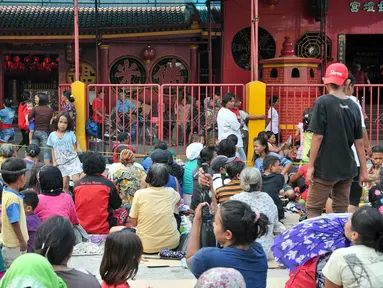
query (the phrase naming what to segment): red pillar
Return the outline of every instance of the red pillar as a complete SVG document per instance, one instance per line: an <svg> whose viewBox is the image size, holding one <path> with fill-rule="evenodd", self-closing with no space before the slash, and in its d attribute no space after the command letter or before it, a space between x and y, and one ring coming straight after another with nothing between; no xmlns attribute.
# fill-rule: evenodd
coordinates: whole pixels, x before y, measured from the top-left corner
<svg viewBox="0 0 383 288"><path fill-rule="evenodd" d="M190 82L191 84L195 84L198 83L198 54L197 56L198 49L198 45L190 45L190 59L191 77Z"/></svg>
<svg viewBox="0 0 383 288"><path fill-rule="evenodd" d="M110 46L104 44L99 46L100 50L100 56L99 71L97 71L97 74L99 74L99 80L100 80L99 84L108 84L109 82L109 50ZM110 102L111 106L110 109L116 104L115 101L113 93L109 93L109 89L105 88L104 90L105 94L105 103L107 107L107 111L109 111L109 97L111 97L111 101Z"/></svg>

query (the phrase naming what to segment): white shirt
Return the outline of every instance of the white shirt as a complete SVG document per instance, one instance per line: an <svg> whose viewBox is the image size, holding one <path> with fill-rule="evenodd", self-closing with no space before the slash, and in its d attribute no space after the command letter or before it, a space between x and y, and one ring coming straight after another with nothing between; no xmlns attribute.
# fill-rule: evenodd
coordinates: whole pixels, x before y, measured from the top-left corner
<svg viewBox="0 0 383 288"><path fill-rule="evenodd" d="M243 121L243 125L242 129L246 131L248 131L248 126L246 124L246 120L249 114L246 112L242 110L239 111L242 121Z"/></svg>
<svg viewBox="0 0 383 288"><path fill-rule="evenodd" d="M267 118L271 120L267 126L266 129L266 131L271 131L275 134L278 134L279 132L279 116L277 110L273 108L275 107L270 107L268 111L268 114Z"/></svg>
<svg viewBox="0 0 383 288"><path fill-rule="evenodd" d="M241 133L240 128L240 124L235 113L226 108L222 107L219 111L217 116L218 136L218 140L221 141L224 139L226 139L229 135L233 134L237 136L238 138L238 142L236 146L240 148L243 148L243 142Z"/></svg>
<svg viewBox="0 0 383 288"><path fill-rule="evenodd" d="M379 288L383 287L383 253L377 252L373 249L362 245L356 245L351 247L338 249L333 252L322 272L326 278L335 284L344 288Z"/></svg>
<svg viewBox="0 0 383 288"><path fill-rule="evenodd" d="M366 127L364 119L364 116L362 110L362 108L358 100L355 96L347 96L356 103L360 111L361 117L361 124L363 128L367 128ZM360 168L360 163L359 159L355 145L352 145L352 149L354 154L354 158L356 162L358 168L359 166Z"/></svg>

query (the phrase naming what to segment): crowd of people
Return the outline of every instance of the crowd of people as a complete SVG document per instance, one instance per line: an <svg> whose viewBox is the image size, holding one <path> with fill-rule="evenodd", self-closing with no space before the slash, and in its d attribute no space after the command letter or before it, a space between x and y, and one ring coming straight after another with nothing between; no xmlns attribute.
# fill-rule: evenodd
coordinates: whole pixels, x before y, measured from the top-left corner
<svg viewBox="0 0 383 288"><path fill-rule="evenodd" d="M74 133L76 113L70 92L63 93L65 109L56 116L43 94L36 96L32 102L25 96L19 108L19 123L23 137L22 145L27 145L25 159L17 157L18 148L10 144L0 144L0 151L2 196L1 203L2 251L0 261L1 287L129 287L128 281L136 277L143 255L182 250L186 253L187 266L197 279L196 287L266 287L269 260L274 258L275 238L289 232L282 222L292 203L300 214L302 221L312 221L324 213L352 213L342 231L352 244L347 247L325 251L329 253L321 277L326 288L383 287L383 190L382 147L370 148L364 123L362 110L357 100L351 97L355 80L343 64L333 64L328 67L324 80L328 93L318 98L313 108L305 109L294 140L281 143L276 97L270 98L267 116L249 114L239 109L240 102L231 92L224 95L217 111L218 143L206 145L204 137L192 132L186 150L187 162L180 161L164 141L157 141L149 155L139 164L128 133L120 133L113 149L113 164L107 166L104 156L96 152L81 152ZM93 234L107 235L100 269L101 285L90 272L68 267L75 245L89 240ZM253 140L254 157L252 165L246 162L248 135L244 130L248 122L266 119L265 131L260 132ZM8 103L0 113L3 124L12 123ZM5 125L0 134L0 139L13 138L14 130ZM366 155L371 155L372 166L367 170ZM359 208L361 198L372 206ZM185 222L192 220L190 231L185 232ZM295 284L300 278L293 274ZM300 165L292 165L298 158ZM297 245L308 245L313 243L297 243ZM44 164L39 162L42 155Z"/></svg>

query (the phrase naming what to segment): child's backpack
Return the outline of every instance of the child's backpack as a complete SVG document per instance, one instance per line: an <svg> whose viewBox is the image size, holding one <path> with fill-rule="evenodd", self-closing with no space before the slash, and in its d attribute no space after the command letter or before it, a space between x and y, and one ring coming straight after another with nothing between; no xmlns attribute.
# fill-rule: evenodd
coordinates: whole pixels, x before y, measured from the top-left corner
<svg viewBox="0 0 383 288"><path fill-rule="evenodd" d="M318 256L309 260L303 265L297 267L297 268L290 271L289 278L285 285L285 288L316 288L316 269L320 256Z"/></svg>

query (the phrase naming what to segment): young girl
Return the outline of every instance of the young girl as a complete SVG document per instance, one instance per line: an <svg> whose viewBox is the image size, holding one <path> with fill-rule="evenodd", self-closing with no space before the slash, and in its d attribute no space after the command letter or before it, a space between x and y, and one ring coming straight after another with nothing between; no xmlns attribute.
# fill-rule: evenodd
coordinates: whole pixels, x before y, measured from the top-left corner
<svg viewBox="0 0 383 288"><path fill-rule="evenodd" d="M368 169L368 176L370 180L371 181L367 183L367 189L371 189L374 185L379 184L381 183L379 174L383 161L383 147L377 146L376 146L372 148L372 150L371 161L373 165Z"/></svg>
<svg viewBox="0 0 383 288"><path fill-rule="evenodd" d="M311 145L313 133L308 131L309 126L313 108L306 108L303 113L303 117L302 121L303 125L303 146L302 155L301 159L303 163L308 163L309 159L308 158L308 153L311 148Z"/></svg>
<svg viewBox="0 0 383 288"><path fill-rule="evenodd" d="M29 100L29 101L26 102L28 114L26 115L25 115L27 126L28 124L29 134L29 143L33 143L32 142L35 126L34 119L32 119L28 121L28 115L33 108L33 102ZM38 97L37 98L38 100Z"/></svg>
<svg viewBox="0 0 383 288"><path fill-rule="evenodd" d="M12 125L14 117L15 117L15 112L12 108L13 101L10 99L5 99L3 105L4 109L0 110L1 125L0 138L0 142L6 143L10 140L14 139L14 129Z"/></svg>
<svg viewBox="0 0 383 288"><path fill-rule="evenodd" d="M103 258L100 267L100 274L103 281L101 288L128 288L130 287L126 280L132 279L136 276L143 252L143 247L140 238L135 234L123 229L123 230L111 233L108 236L105 243L105 248Z"/></svg>
<svg viewBox="0 0 383 288"><path fill-rule="evenodd" d="M61 113L56 117L55 124L56 131L51 133L48 138L47 143L48 146L52 147L52 154L53 164L59 168L62 174L64 184L63 189L65 192L69 193L69 177L72 177L73 182L77 182L82 171L82 166L77 154L73 146L76 144L78 152L82 152L80 146L76 139L74 132L72 131L73 123L70 117L67 113Z"/></svg>
<svg viewBox="0 0 383 288"><path fill-rule="evenodd" d="M268 156L273 156L277 157L280 161L280 165L283 166L282 172L282 175L285 175L288 171L292 165L292 162L286 158L276 153L272 152L269 151L268 143L266 139L264 138L255 138L254 141L254 151L256 155L255 163L255 167L259 169L262 174L264 173L263 160Z"/></svg>

